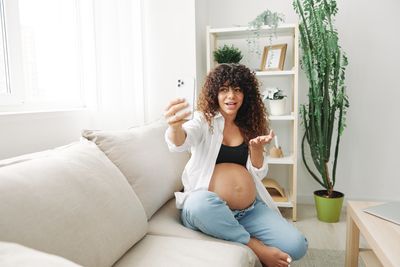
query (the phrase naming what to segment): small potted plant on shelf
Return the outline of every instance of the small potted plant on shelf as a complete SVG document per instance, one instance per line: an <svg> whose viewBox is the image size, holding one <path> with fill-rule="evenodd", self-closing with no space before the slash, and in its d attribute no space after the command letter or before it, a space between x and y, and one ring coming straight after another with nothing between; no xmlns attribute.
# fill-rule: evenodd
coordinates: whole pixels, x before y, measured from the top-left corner
<svg viewBox="0 0 400 267"><path fill-rule="evenodd" d="M271 47L272 43L272 37L275 36L276 38L276 31L279 24L285 21L285 16L281 13L273 12L267 9L261 13L253 20L248 23L248 28L253 34L253 36L246 39L248 47L250 52L255 52L260 57L262 48L260 48L259 44L259 40L261 36L261 30L262 26L268 26L272 29L272 33L268 34L269 44Z"/></svg>
<svg viewBox="0 0 400 267"><path fill-rule="evenodd" d="M287 96L284 94L282 90L277 88L278 87L274 87L272 88L268 88L266 89L266 93L264 96L264 100L268 100L268 103L270 115L280 116L285 114L286 104L286 100Z"/></svg>
<svg viewBox="0 0 400 267"><path fill-rule="evenodd" d="M339 36L333 25L334 17L337 12L337 5L335 0L324 1L302 0L293 0L294 8L300 19L299 29L300 33L300 43L303 54L301 60L301 65L306 74L309 83L308 96L308 103L301 106L301 114L305 130L301 145L303 162L309 173L324 189L315 191L314 198L316 205L318 219L327 222L339 222L344 194L334 190L336 179L336 171L338 159L340 139L344 130L346 113L349 103L345 90L345 69L348 64L347 59L339 44ZM334 156L333 163L330 156Z"/></svg>
<svg viewBox="0 0 400 267"><path fill-rule="evenodd" d="M230 46L229 46L225 44L223 47L219 47L218 49L214 51L214 59L217 63L221 64L222 63L239 63L240 61L243 57L240 50L232 45Z"/></svg>

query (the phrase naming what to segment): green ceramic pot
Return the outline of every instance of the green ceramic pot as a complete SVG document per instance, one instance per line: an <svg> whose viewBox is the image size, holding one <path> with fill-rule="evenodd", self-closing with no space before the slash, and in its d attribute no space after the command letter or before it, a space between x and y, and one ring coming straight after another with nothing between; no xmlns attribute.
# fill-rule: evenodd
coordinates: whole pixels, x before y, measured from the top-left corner
<svg viewBox="0 0 400 267"><path fill-rule="evenodd" d="M314 198L316 206L317 216L320 221L331 223L337 222L340 220L340 216L343 203L344 195L343 193L337 191L333 191L333 196L329 198L327 196L327 190L318 190L314 192Z"/></svg>

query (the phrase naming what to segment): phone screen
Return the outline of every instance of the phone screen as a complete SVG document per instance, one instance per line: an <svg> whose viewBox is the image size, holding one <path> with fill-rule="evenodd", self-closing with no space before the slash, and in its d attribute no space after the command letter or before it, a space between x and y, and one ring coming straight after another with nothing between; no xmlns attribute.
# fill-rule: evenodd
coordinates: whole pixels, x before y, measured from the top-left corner
<svg viewBox="0 0 400 267"><path fill-rule="evenodd" d="M193 118L194 109L195 95L195 82L194 78L184 77L183 78L179 78L177 79L176 90L176 95L177 97L185 99L189 106L183 110L177 113L179 114L183 113L187 111L191 111L191 113L188 117L184 118L189 120Z"/></svg>

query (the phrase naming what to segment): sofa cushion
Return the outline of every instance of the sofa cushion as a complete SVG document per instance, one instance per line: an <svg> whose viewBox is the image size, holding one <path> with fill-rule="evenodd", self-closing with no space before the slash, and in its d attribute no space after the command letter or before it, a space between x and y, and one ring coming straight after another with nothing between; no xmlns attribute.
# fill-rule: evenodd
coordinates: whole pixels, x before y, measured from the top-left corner
<svg viewBox="0 0 400 267"><path fill-rule="evenodd" d="M180 215L180 211L176 208L174 198L166 203L163 207L158 210L149 221L148 233L155 235L172 236L188 238L194 239L211 240L209 241L216 240L216 238L207 235L199 231L195 231L184 226L181 222Z"/></svg>
<svg viewBox="0 0 400 267"><path fill-rule="evenodd" d="M35 250L18 244L5 242L0 242L0 266L5 267L55 267L53 266L62 267L80 267L80 266L70 261L60 257Z"/></svg>
<svg viewBox="0 0 400 267"><path fill-rule="evenodd" d="M238 246L216 242L201 240L189 239L174 237L147 235L144 239L127 252L113 267L144 267L153 266L174 267L178 266L193 267L239 267L254 266L254 262L249 262L246 251L244 248Z"/></svg>
<svg viewBox="0 0 400 267"><path fill-rule="evenodd" d="M149 222L148 234L164 236L170 236L191 239L204 240L228 244L241 247L246 250L248 262L252 262L256 266L262 266L260 262L254 252L248 247L240 243L236 243L215 238L205 234L199 231L194 231L186 227L181 223L180 216L180 212L175 206L175 200L173 199L168 202L161 208L155 213Z"/></svg>
<svg viewBox="0 0 400 267"><path fill-rule="evenodd" d="M164 139L164 134L168 124L161 120L147 125L132 128L124 131L98 131L84 130L82 134L87 139L95 142L99 147L120 170L126 177L141 201L149 218L166 202L173 197L173 193L182 189L181 176L184 167L189 157L188 153L170 153Z"/></svg>
<svg viewBox="0 0 400 267"><path fill-rule="evenodd" d="M0 163L0 226L0 240L14 242L49 253L61 256L84 266L110 266L134 244L145 235L147 228L147 219L142 205L125 178L114 164L92 143L86 140L40 154L29 160L17 160L13 162L7 159L7 164Z"/></svg>

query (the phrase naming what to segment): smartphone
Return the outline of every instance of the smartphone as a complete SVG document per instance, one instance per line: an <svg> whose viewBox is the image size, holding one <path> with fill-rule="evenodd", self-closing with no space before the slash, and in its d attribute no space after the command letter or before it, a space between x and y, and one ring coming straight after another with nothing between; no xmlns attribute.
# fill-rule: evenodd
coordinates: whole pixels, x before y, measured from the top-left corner
<svg viewBox="0 0 400 267"><path fill-rule="evenodd" d="M176 97L185 99L185 100L189 105L188 107L178 112L178 114L181 114L187 111L191 111L191 114L185 118L185 119L189 120L193 118L194 111L195 95L195 79L191 77L181 77L183 78L178 78L176 82Z"/></svg>

